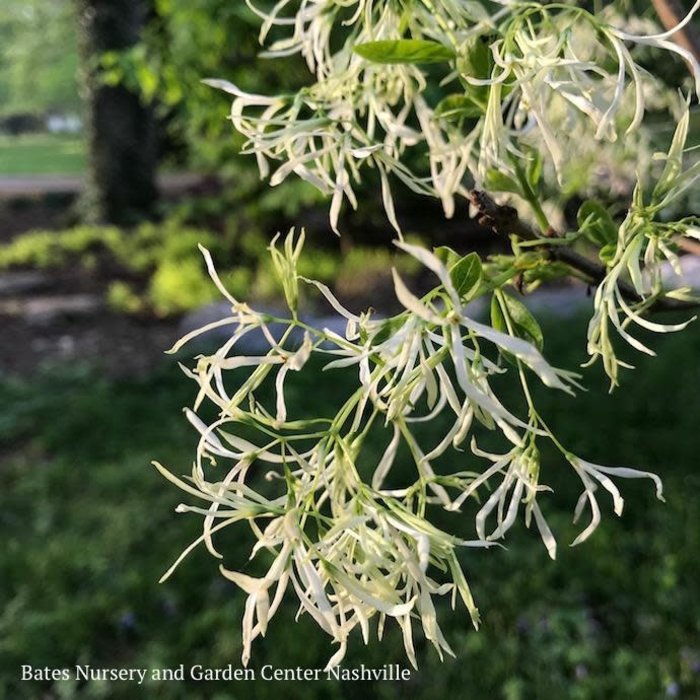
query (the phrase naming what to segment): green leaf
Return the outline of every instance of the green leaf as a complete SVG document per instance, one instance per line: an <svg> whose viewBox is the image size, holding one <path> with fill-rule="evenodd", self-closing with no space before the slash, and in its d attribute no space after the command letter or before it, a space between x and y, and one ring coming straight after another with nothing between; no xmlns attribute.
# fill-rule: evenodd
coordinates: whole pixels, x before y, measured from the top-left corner
<svg viewBox="0 0 700 700"><path fill-rule="evenodd" d="M449 269L459 261L461 257L457 252L448 246L441 246L433 249L434 255Z"/></svg>
<svg viewBox="0 0 700 700"><path fill-rule="evenodd" d="M496 295L494 294L491 299L491 306L490 310L491 318L491 324L496 331L508 333L508 331L506 322Z"/></svg>
<svg viewBox="0 0 700 700"><path fill-rule="evenodd" d="M598 202L593 200L587 200L580 207L577 214L577 219L580 231L586 235L591 241L601 246L606 246L610 244L616 244L618 237L618 228L608 210Z"/></svg>
<svg viewBox="0 0 700 700"><path fill-rule="evenodd" d="M494 294L491 299L490 313L491 319L491 324L494 329L500 332L508 334L509 333L505 319L496 295ZM517 365L516 360L512 354L503 350L499 350L500 356L511 365Z"/></svg>
<svg viewBox="0 0 700 700"><path fill-rule="evenodd" d="M529 184L534 191L537 191L543 172L544 159L540 151L534 151L528 163L527 172L527 179Z"/></svg>
<svg viewBox="0 0 700 700"><path fill-rule="evenodd" d="M521 195L522 193L520 185L511 177L497 170L492 169L487 172L485 182L486 189L493 191L504 192L509 192Z"/></svg>
<svg viewBox="0 0 700 700"><path fill-rule="evenodd" d="M357 45L353 49L355 53L372 62L386 64L401 64L436 63L447 62L455 58L455 52L449 47L434 41L409 39L387 40L369 42Z"/></svg>
<svg viewBox="0 0 700 700"><path fill-rule="evenodd" d="M460 76L468 76L484 80L490 78L495 64L490 48L490 43L495 39L495 35L479 35L471 38L466 44L462 46L456 64ZM467 94L475 104L484 106L481 113L485 112L485 107L488 103L490 90L489 85L473 85L463 77L460 81ZM503 96L510 89L505 85L500 85Z"/></svg>
<svg viewBox="0 0 700 700"><path fill-rule="evenodd" d="M480 35L472 38L468 43L460 59L460 72L479 79L488 79L491 75L494 65L493 55L490 48L491 41L497 37L489 35Z"/></svg>
<svg viewBox="0 0 700 700"><path fill-rule="evenodd" d="M549 260L545 263L539 264L523 272L524 289L526 293L530 293L536 289L542 283L561 279L569 277L571 273L569 266L563 263Z"/></svg>
<svg viewBox="0 0 700 700"><path fill-rule="evenodd" d="M159 86L159 82L158 75L146 65L143 64L136 67L136 77L146 102L151 102L155 96Z"/></svg>
<svg viewBox="0 0 700 700"><path fill-rule="evenodd" d="M454 94L446 97L435 107L435 116L438 118L446 118L450 119L461 118L477 118L482 116L485 111L485 106L478 103L468 95L458 94Z"/></svg>
<svg viewBox="0 0 700 700"><path fill-rule="evenodd" d="M661 154L666 161L664 169L652 193L652 200L657 202L662 200L665 194L669 192L676 182L682 170L685 145L687 139L689 126L690 112L686 109L685 113L677 125L668 154Z"/></svg>
<svg viewBox="0 0 700 700"><path fill-rule="evenodd" d="M460 298L466 299L470 299L479 287L483 276L482 263L477 253L470 253L450 268L449 272L451 280Z"/></svg>
<svg viewBox="0 0 700 700"><path fill-rule="evenodd" d="M611 263L615 257L617 250L617 243L610 243L605 245L599 250L598 254L601 261L606 264Z"/></svg>
<svg viewBox="0 0 700 700"><path fill-rule="evenodd" d="M544 345L544 337L538 322L521 302L508 294L503 293L502 298L505 304L507 314L510 320L513 332L518 337L531 343L541 351ZM491 320L494 328L502 332L508 333L508 325L497 296L493 295L491 305Z"/></svg>
<svg viewBox="0 0 700 700"><path fill-rule="evenodd" d="M387 340L402 327L403 321L399 318L390 318L383 323L372 338L373 345L377 345ZM367 342L369 338L366 330L360 328L360 338L363 343Z"/></svg>

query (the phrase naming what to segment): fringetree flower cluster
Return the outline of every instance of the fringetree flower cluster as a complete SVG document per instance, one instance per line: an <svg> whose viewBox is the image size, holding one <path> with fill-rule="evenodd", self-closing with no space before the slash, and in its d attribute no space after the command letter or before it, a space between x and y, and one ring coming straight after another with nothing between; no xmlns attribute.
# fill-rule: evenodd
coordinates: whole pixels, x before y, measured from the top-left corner
<svg viewBox="0 0 700 700"><path fill-rule="evenodd" d="M208 251L203 251L213 279L232 304L232 317L193 332L172 349L225 322L236 328L230 339L213 355L200 357L195 371L185 370L201 387L195 409L207 398L216 406L219 418L207 426L189 409L186 414L201 436L191 479L184 481L157 464L162 473L186 492L210 504L206 507L181 505L177 510L205 515L203 535L182 555L201 542L218 558L212 535L226 526L245 520L259 539L251 556L263 549L275 555L267 574L261 580L222 567L222 573L249 594L243 624L244 664L249 660L251 640L263 633L290 583L302 607L340 646L328 665L342 661L350 631L358 625L368 641L370 619L377 617L379 636L388 616L402 627L408 658L416 665L412 631L413 619L419 620L426 638L441 652L452 653L438 626L433 597L448 594L463 601L476 625L479 617L456 553L463 546L490 546L514 524L522 505L528 526L532 518L552 558L557 545L536 498L541 491L538 440L552 439L583 483L577 515L589 504L592 520L575 541L587 539L600 521L596 482L612 493L616 513L621 513L623 500L611 477L649 477L655 481L661 498L661 484L654 474L591 464L565 450L551 433L529 398L528 371L549 387L569 392L576 381L571 373L553 368L534 345L517 336L514 327L536 323L516 300L498 289L494 294L505 330L500 331L471 319L464 307L489 286L476 255L455 262L452 250L440 250L447 263L423 248L397 242L398 248L415 257L438 277L439 285L422 300L413 295L395 272L395 293L406 311L390 319L375 319L370 312L359 317L345 310L325 285L298 276L296 266L303 239L288 235L282 253L273 243L271 251L291 314L286 320L259 313L229 295L218 278ZM358 387L332 420L302 419L288 415L284 390L287 373L303 371L312 353L334 357L324 369L357 366ZM481 451L472 439L472 453L490 462L483 472L435 472L434 461L468 441L473 421L501 431L513 447L503 456ZM297 315L299 281L316 286L348 324L344 335L307 326ZM469 497L484 496L492 488L476 516L477 541L464 541L436 528L427 517L431 503L457 511ZM530 404L526 421L502 404L489 383L490 376L506 371L489 355L498 350L514 358ZM437 445L422 446L413 431L416 423L435 420L443 412L450 416L451 425ZM381 423L390 439L377 465L366 465L362 448L374 422ZM415 480L408 485L386 485L402 442L415 464ZM270 350L260 357L235 355L236 343L253 330L263 332ZM248 480L266 464L269 478L280 485L280 494L274 498L255 492ZM255 393L273 373L276 399L274 408L263 406ZM226 371L248 366L251 374L233 391L227 390ZM213 481L206 478L217 457L233 461L233 468ZM450 574L442 584L429 576L430 566ZM255 443L236 434L242 428L259 436ZM269 329L272 323L284 328L280 339ZM487 534L488 520L496 521Z"/></svg>
<svg viewBox="0 0 700 700"><path fill-rule="evenodd" d="M697 237L697 219L693 217L678 221L664 221L661 217L667 208L687 190L700 180L700 160L685 170L683 166L684 149L688 134L690 112L686 110L678 125L668 154L658 157L665 161L665 167L659 179L649 194L645 195L643 185L638 182L627 215L617 231L609 230L610 241L600 253L606 259L606 276L597 289L594 302L595 312L589 324L588 337L588 351L593 360L601 356L605 369L613 384L617 384L618 366L632 367L617 358L610 335L610 324L632 348L654 356L654 351L630 334L625 328L632 323L651 331L663 333L683 330L695 317L680 324L663 324L650 321L643 316L644 312L657 299L663 296L693 302L692 290L688 288L665 290L659 262L665 259L680 276L680 265L675 242L681 236ZM633 300L628 299L618 283L624 275L629 279L637 298Z"/></svg>
<svg viewBox="0 0 700 700"><path fill-rule="evenodd" d="M700 95L700 66L691 52L672 43L672 32L638 35L616 28L614 7L601 17L571 3L503 2L454 2L450 0L410 0L398 3L381 0L280 2L268 13L247 2L264 20L259 40L264 44L273 30L290 35L272 42L265 55L277 58L300 52L317 82L295 94L271 97L249 94L222 80L206 81L235 95L231 115L234 127L248 138L247 151L256 155L262 175L274 186L293 172L332 197L331 224L336 231L342 200L357 205L352 185L364 167L375 167L381 178L385 208L393 225L398 229L388 177L389 173L417 192L440 197L447 217L454 213L454 196L465 193L464 178L471 175L477 186L503 183L503 176L515 177L514 159L531 160L533 152L545 154L561 184L567 160L588 138L604 152L606 145L621 142L612 153L622 152L631 140L644 144L640 128L648 103L658 108L660 85L635 60L628 45L650 47L682 56L695 70L694 90ZM416 149L427 158L429 169L417 171L401 156ZM444 97L436 103L429 98L438 83ZM438 77L421 69L435 63ZM270 162L282 161L271 174Z"/></svg>
<svg viewBox="0 0 700 700"><path fill-rule="evenodd" d="M445 595L463 603L476 626L479 616L461 565L463 548L494 546L520 518L535 527L552 558L557 545L540 500L549 489L542 479L541 443L551 443L582 484L574 517L589 516L574 544L589 538L601 521L600 488L609 493L616 515L624 508L616 478L649 478L662 499L661 481L650 472L594 464L570 452L552 432L532 401L531 382L571 394L578 385L575 373L553 367L542 353L542 329L507 285L528 291L547 280L572 274L597 287L587 340L591 362L600 358L613 386L624 363L617 355L615 335L641 352L654 353L628 329L633 324L655 332L679 331L689 323L661 323L647 318L653 310L689 309L699 301L689 289L666 289L661 264L679 265L678 240L700 237L698 218L673 216L700 177L700 164L687 144L691 117L690 99L673 93L637 63L637 49L680 55L690 69L692 90L700 96L700 67L694 54L672 42L700 5L674 30L661 32L626 17L613 4L598 14L570 2L552 4L514 0L282 0L264 9L247 0L262 20L260 39L271 58L301 53L312 75L312 84L293 95L252 95L221 79L207 82L234 95L230 118L273 186L294 173L330 196L330 224L337 233L343 200L357 207L356 187L365 168L377 171L386 215L399 234L396 247L435 275L435 288L419 299L394 270L394 292L404 311L390 318L348 312L325 285L297 274L304 233L271 243L270 255L290 312L285 318L259 312L228 294L207 251L203 251L211 277L231 305L231 316L185 336L173 350L214 327L231 326L231 339L184 371L199 385L199 394L187 417L201 435L191 476L182 479L157 463L162 474L199 502L177 510L203 515L203 531L166 574L200 543L221 559L215 541L227 526L246 523L256 539L250 558L270 565L260 577L221 566L221 572L247 595L243 624L243 663L249 662L252 641L262 635L288 592L338 646L328 667L341 663L353 628L368 642L372 628L380 639L388 617L400 626L409 660L417 664L412 634L417 625L441 655L453 653L438 624L435 599ZM485 261L442 247L432 251L403 241L391 189L394 177L418 193L441 199L446 216L454 214L456 196L468 196L483 222L512 242L512 253ZM356 370L358 387L332 417L290 413L285 392L295 374L316 370L311 357L324 358L326 372ZM616 168L637 174L626 217L616 217L597 199L581 205L575 231L557 232L548 213L552 191L570 192L609 182ZM347 323L344 334L308 325L299 314L300 285L316 289ZM475 503L475 539L458 537L435 526L435 510L458 511ZM651 154L658 137L645 127L647 112L669 109L677 128L667 153ZM524 411L504 405L494 388L496 375L507 375L522 388ZM477 424L500 434L507 448L501 455L484 450L473 437ZM537 227L521 220L516 211L489 198L482 189L526 203ZM238 343L251 332L266 338L268 350L258 355L237 354ZM467 306L481 296L491 298L490 325L472 318ZM423 444L421 423L445 426L437 444ZM384 441L383 456L372 462L369 444L379 434ZM411 480L396 465L408 459L414 465ZM215 408L215 420L205 420L205 403ZM575 174L570 160L590 169ZM262 398L273 387L274 406Z"/></svg>

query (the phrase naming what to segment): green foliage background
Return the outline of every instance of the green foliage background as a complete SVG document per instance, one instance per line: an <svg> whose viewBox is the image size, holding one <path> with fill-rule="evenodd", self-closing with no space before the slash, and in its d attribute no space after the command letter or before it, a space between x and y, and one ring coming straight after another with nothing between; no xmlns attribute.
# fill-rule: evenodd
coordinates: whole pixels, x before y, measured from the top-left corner
<svg viewBox="0 0 700 700"><path fill-rule="evenodd" d="M0 12L0 116L21 112L42 112L49 110L76 112L81 108L77 83L78 58L72 0L4 0Z"/></svg>
<svg viewBox="0 0 700 700"><path fill-rule="evenodd" d="M61 231L37 230L22 234L0 248L0 270L72 270L73 274L101 282L109 306L117 311L162 317L179 315L220 299L220 294L208 275L198 246L206 247L220 264L219 273L234 297L277 303L283 299L281 285L275 274L267 250L269 243L265 235L257 229L238 226L231 220L229 229L224 233L194 225L173 217L158 223L143 223L131 230L110 226L83 225ZM342 254L334 249L309 249L300 266L300 273L330 285L344 295L364 299L377 283L387 285L392 264L403 274L416 274L418 267L414 260L394 256L394 252L385 249L356 246Z"/></svg>
<svg viewBox="0 0 700 700"><path fill-rule="evenodd" d="M195 386L183 379L174 364L144 380L112 381L89 369L59 368L31 379L0 382L0 441L5 445L0 496L0 525L4 539L0 564L0 699L33 699L46 690L54 698L275 698L279 696L314 698L451 698L521 700L650 700L667 696L700 697L700 603L698 598L700 481L696 468L700 335L697 328L660 342L660 358L642 360L633 381L610 397L598 372L586 372L592 390L573 399L542 390L537 402L570 448L593 459L657 470L665 481L667 504L657 502L648 483L625 483L626 509L620 520L607 508L603 524L587 544L568 549L576 529L570 521L577 485L554 455L545 455L546 480L556 488L546 503L560 541L559 560L551 563L536 535L519 526L510 532L506 550L464 551L464 564L483 614L482 630L474 632L464 611L439 610L447 637L459 657L441 664L430 646L418 641L419 670L408 684L262 683L173 683L139 688L129 684L18 683L19 664L68 668L78 663L104 667L240 666L240 623L245 597L218 575L217 564L204 550L193 553L165 585L155 583L181 549L198 535L198 518L174 514L173 508L186 497L161 479L148 462L155 456L178 473L188 472L196 436L177 409L192 402ZM294 606L286 606L272 622L266 639L255 641L252 666L323 667L332 651L324 634L304 617L294 623ZM328 411L354 384L350 374L321 375L317 364L304 371L291 389L289 404L303 410L312 395L318 412ZM582 361L583 323L550 321L545 327L548 355L560 367ZM400 637L389 627L385 641L365 648L356 636L344 665L405 663ZM248 539L243 525L221 539L226 566L246 570Z"/></svg>
<svg viewBox="0 0 700 700"><path fill-rule="evenodd" d="M293 57L287 62L271 61L259 58L260 47L257 40L260 21L244 3L221 0L153 0L154 13L140 43L126 51L105 54L102 58L104 80L111 84L122 83L139 93L144 101L155 104L173 141L186 150L191 165L216 170L222 174L235 172L243 160L251 169L255 167L254 159L238 156L242 143L241 137L235 134L227 118L230 105L230 97L201 83L203 79L215 77L230 80L245 90L260 92L290 91L300 85L304 75L299 61Z"/></svg>

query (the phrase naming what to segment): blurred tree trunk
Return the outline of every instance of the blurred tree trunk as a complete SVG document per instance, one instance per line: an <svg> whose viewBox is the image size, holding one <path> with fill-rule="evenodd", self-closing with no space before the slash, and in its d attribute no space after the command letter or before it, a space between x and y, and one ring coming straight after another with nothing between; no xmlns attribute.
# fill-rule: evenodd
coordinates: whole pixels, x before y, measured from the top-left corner
<svg viewBox="0 0 700 700"><path fill-rule="evenodd" d="M141 103L139 96L121 85L109 86L101 82L99 72L100 55L108 51L120 51L128 48L137 42L150 11L150 0L75 0L76 4L82 67L82 85L89 149L89 162L83 206L85 220L94 223L131 223L152 213L158 195L155 180L157 160L156 125L151 109Z"/></svg>

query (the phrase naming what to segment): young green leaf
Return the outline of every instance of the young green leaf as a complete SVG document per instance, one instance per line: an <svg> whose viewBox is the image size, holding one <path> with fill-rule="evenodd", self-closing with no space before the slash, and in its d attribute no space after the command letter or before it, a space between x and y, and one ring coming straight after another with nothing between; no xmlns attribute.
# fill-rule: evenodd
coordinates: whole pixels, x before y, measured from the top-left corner
<svg viewBox="0 0 700 700"><path fill-rule="evenodd" d="M491 191L502 192L510 192L520 195L522 194L522 190L519 184L511 177L497 170L492 169L487 172L485 183L486 188Z"/></svg>
<svg viewBox="0 0 700 700"><path fill-rule="evenodd" d="M534 151L528 163L527 170L527 179L531 188L536 191L542 178L544 161L543 154L539 151Z"/></svg>
<svg viewBox="0 0 700 700"><path fill-rule="evenodd" d="M480 257L475 253L470 253L450 268L449 273L453 284L461 299L470 299L481 283L483 273Z"/></svg>
<svg viewBox="0 0 700 700"><path fill-rule="evenodd" d="M611 263L615 257L617 250L617 243L608 243L601 248L598 252L599 257L602 262L606 264Z"/></svg>
<svg viewBox="0 0 700 700"><path fill-rule="evenodd" d="M447 62L455 58L455 52L449 47L434 41L410 39L387 40L368 42L353 47L354 52L371 62L386 64L403 64L438 63Z"/></svg>
<svg viewBox="0 0 700 700"><path fill-rule="evenodd" d="M491 42L495 39L495 35L481 35L470 38L463 47L457 60L457 69L460 74L465 77L477 78L483 80L490 78L495 64L490 47ZM476 86L463 79L462 84L476 103L485 105L488 103L490 87L486 85ZM509 86L501 85L501 91L510 91Z"/></svg>
<svg viewBox="0 0 700 700"><path fill-rule="evenodd" d="M607 209L598 202L593 200L587 200L581 206L577 214L577 219L580 231L586 235L591 241L599 245L604 246L617 243L618 234L618 228Z"/></svg>
<svg viewBox="0 0 700 700"><path fill-rule="evenodd" d="M403 321L400 317L394 317L388 319L381 325L379 329L372 337L372 343L376 345L380 344L387 340L402 327ZM360 327L360 338L363 343L367 342L369 339L366 329Z"/></svg>
<svg viewBox="0 0 700 700"><path fill-rule="evenodd" d="M491 41L494 37L487 35L480 35L472 38L467 44L465 50L460 58L459 65L460 72L469 76L481 79L488 79L494 66L494 61L490 46Z"/></svg>
<svg viewBox="0 0 700 700"><path fill-rule="evenodd" d="M481 117L484 113L486 108L486 104L481 104L468 95L460 94L454 94L446 97L438 104L435 110L435 116L438 118L450 119L473 118Z"/></svg>
<svg viewBox="0 0 700 700"><path fill-rule="evenodd" d="M440 246L433 249L434 254L448 269L455 265L462 258L459 254L449 246Z"/></svg>
<svg viewBox="0 0 700 700"><path fill-rule="evenodd" d="M543 333L538 323L526 307L518 300L504 292L501 297L513 331L516 336L531 343L541 351L544 345ZM508 332L508 326L503 309L496 295L493 295L491 306L491 321L494 328L502 332Z"/></svg>

